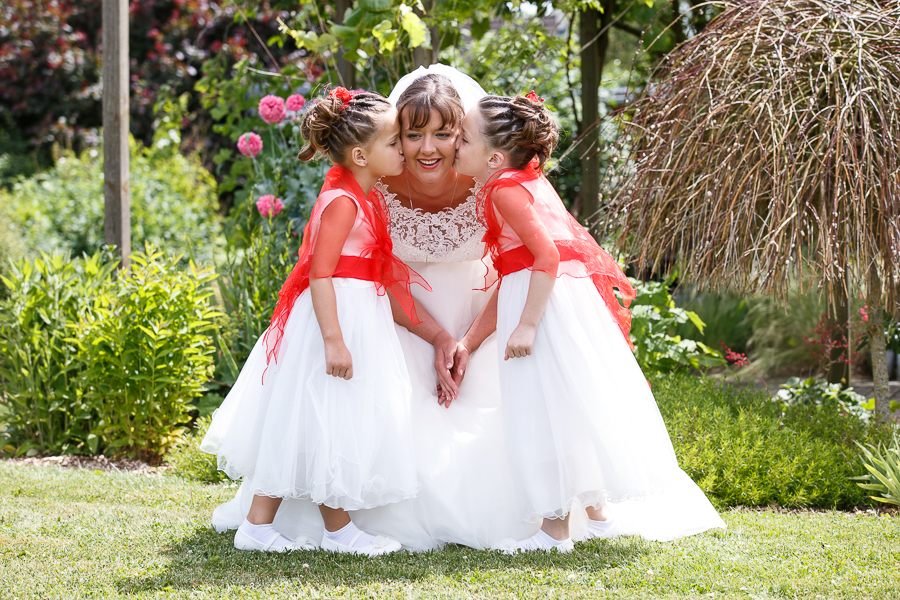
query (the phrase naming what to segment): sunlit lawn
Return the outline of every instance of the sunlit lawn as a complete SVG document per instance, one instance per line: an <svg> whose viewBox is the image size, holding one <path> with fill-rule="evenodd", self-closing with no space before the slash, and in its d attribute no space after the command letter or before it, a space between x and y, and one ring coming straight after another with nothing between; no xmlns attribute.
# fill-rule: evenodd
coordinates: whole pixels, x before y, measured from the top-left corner
<svg viewBox="0 0 900 600"><path fill-rule="evenodd" d="M900 598L900 517L870 514L820 513L797 515L739 510L724 511L728 532L709 533L670 543L656 543L630 538L579 544L572 555L533 555L513 557L452 546L437 553L396 555L375 559L331 555L323 552L270 555L236 552L231 545L233 534L215 534L208 525L211 509L234 493L234 489L186 482L173 476L156 477L44 467L25 467L0 461L0 598L17 598L401 598L845 598L849 599Z"/></svg>

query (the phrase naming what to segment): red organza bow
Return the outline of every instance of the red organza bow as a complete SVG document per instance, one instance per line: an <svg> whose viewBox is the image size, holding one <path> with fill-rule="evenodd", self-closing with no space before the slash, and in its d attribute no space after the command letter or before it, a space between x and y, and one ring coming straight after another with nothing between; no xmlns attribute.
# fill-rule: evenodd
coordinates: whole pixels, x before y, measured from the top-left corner
<svg viewBox="0 0 900 600"><path fill-rule="evenodd" d="M331 90L328 97L332 97L340 99L342 103L341 109L345 108L355 95L352 92L343 87L339 86Z"/></svg>
<svg viewBox="0 0 900 600"><path fill-rule="evenodd" d="M553 188L543 175L537 161L532 161L524 170L505 169L498 172L479 190L477 198L477 214L486 228L484 258L490 257L500 279L509 273L534 266L534 256L523 246L502 253L500 241L503 225L493 206L492 193L496 189L519 186L527 196L539 218L565 222L572 237L568 239L554 240L560 252L560 260L573 260L583 264L587 273L603 300L630 348L635 348L630 340L631 314L627 308L636 295L634 289L618 264L570 214ZM538 196L533 196L523 184L534 180L544 180L537 186ZM615 290L620 293L622 304L616 296ZM486 278L486 283L494 284Z"/></svg>
<svg viewBox="0 0 900 600"><path fill-rule="evenodd" d="M544 99L539 97L534 90L533 90L524 96L528 99L534 102L544 102Z"/></svg>
<svg viewBox="0 0 900 600"><path fill-rule="evenodd" d="M347 272L332 275L374 281L380 296L388 289L414 324L419 324L410 287L414 283L431 292L431 288L422 277L393 255L390 234L390 223L384 198L375 189L368 200L350 170L340 166L334 166L328 172L319 197L330 191L337 191L354 199L359 208L358 218L365 222L373 237L360 257L341 256L342 262L351 266ZM296 300L309 286L312 253L319 233L319 225L326 203L317 201L305 229L297 263L283 285L279 293L279 299L264 338L267 361L276 360L288 318Z"/></svg>

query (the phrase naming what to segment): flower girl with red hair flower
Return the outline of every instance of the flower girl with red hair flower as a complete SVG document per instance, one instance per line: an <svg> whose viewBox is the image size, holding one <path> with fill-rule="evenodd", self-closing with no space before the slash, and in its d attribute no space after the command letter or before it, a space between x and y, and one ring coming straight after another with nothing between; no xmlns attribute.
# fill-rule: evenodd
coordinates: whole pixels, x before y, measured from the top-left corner
<svg viewBox="0 0 900 600"><path fill-rule="evenodd" d="M627 307L635 293L618 265L571 216L541 171L558 139L558 126L534 92L525 97L485 96L463 119L455 170L486 182L479 193L479 216L487 230L483 241L501 281L497 296L497 332L501 350L500 379L507 448L514 482L518 517L526 521L542 521L541 531L529 539L505 544L503 550L572 550L568 518L576 502L585 507L588 516L587 537L606 537L618 534L642 534L655 539L667 539L725 525L700 489L679 469L670 440L650 389L633 356L629 334L631 317ZM627 305L621 306L613 290L617 289Z"/></svg>
<svg viewBox="0 0 900 600"><path fill-rule="evenodd" d="M300 128L306 142L299 159L308 161L322 152L334 162L306 226L298 262L283 286L269 328L258 341L227 398L216 413L201 448L218 456L219 468L233 478L245 477L254 496L249 513L235 535L235 548L278 552L315 548L317 540L283 538L272 524L283 498L306 499L318 505L324 522L323 549L374 556L400 549L399 542L363 532L354 525L348 512L398 502L416 495L418 488L409 410L411 388L386 291L390 292L415 323L415 307L409 291L410 282L428 285L393 256L386 207L376 194L370 202L368 195L378 178L404 171L396 110L380 95L337 88L310 108Z"/></svg>

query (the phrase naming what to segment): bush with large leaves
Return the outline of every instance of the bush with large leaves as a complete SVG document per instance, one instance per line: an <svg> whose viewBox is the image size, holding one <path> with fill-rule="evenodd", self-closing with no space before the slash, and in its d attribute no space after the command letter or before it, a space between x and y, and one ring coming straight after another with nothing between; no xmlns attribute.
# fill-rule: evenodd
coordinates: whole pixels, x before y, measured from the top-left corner
<svg viewBox="0 0 900 600"><path fill-rule="evenodd" d="M181 267L179 256L165 256L149 247L145 252L132 253L132 267L112 277L117 262L101 254L72 261L60 254L17 263L5 281L10 296L0 303L0 380L7 423L8 446L3 450L18 453L88 453L125 454L155 461L182 436L192 401L201 394L213 370L213 338L215 310L211 303L213 272L190 263L188 271Z"/></svg>

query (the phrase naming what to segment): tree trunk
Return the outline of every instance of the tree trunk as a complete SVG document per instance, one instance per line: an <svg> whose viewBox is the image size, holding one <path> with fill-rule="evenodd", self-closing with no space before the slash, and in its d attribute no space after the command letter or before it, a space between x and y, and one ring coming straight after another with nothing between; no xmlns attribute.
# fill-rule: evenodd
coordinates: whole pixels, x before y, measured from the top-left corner
<svg viewBox="0 0 900 600"><path fill-rule="evenodd" d="M429 14L433 20L434 25L431 29L431 33L432 53L431 64L435 64L439 63L439 54L441 47L440 28L435 17L435 12L437 8L437 0L432 0L429 10Z"/></svg>
<svg viewBox="0 0 900 600"><path fill-rule="evenodd" d="M103 69L102 73L103 93L102 97L104 154L104 239L106 244L115 246L121 259L120 268L127 268L131 249L129 170L130 153L129 148L129 3L125 0L103 0L102 11L102 53Z"/></svg>
<svg viewBox="0 0 900 600"><path fill-rule="evenodd" d="M598 27L599 13L596 9L588 8L580 13L579 38L582 46L581 57L581 93L582 113L579 151L581 167L581 208L580 213L589 223L594 220L599 207L599 156L597 150L599 139L598 131L599 109L599 94L600 78L602 69L598 50L599 46L599 39L594 40L599 31Z"/></svg>
<svg viewBox="0 0 900 600"><path fill-rule="evenodd" d="M343 86L349 89L354 88L356 83L355 70L353 63L344 58L343 50L341 50L336 60L339 78ZM352 6L352 0L336 0L335 9L335 24L343 24L345 12Z"/></svg>
<svg viewBox="0 0 900 600"><path fill-rule="evenodd" d="M582 176L580 213L591 229L596 220L599 207L600 177L599 160L600 133L599 122L599 90L602 80L603 65L609 42L609 26L617 7L617 0L604 0L602 12L592 9L587 9L581 12L579 36L581 45L582 109L579 154L581 158Z"/></svg>
<svg viewBox="0 0 900 600"><path fill-rule="evenodd" d="M881 281L874 266L869 267L867 291L868 317L867 333L871 352L876 415L885 420L890 417L890 397L886 356L886 347L884 313L882 309L883 297L882 299Z"/></svg>
<svg viewBox="0 0 900 600"><path fill-rule="evenodd" d="M681 0L672 0L671 4L672 6L672 29L676 45L680 44L686 40L686 35L681 14Z"/></svg>
<svg viewBox="0 0 900 600"><path fill-rule="evenodd" d="M832 346L829 357L829 367L826 376L828 383L837 383L847 388L850 384L850 360L849 313L847 294L843 286L836 284L833 294L833 300L829 305L829 319Z"/></svg>

